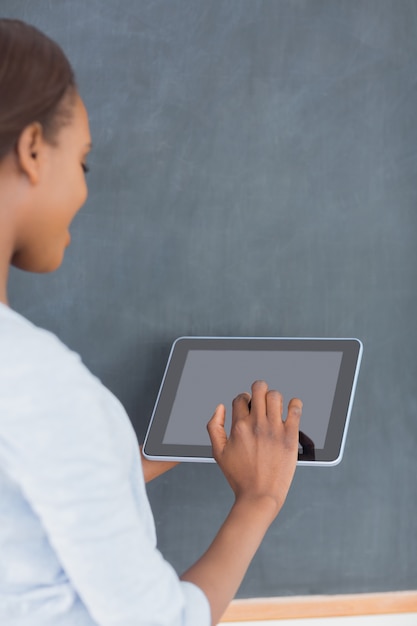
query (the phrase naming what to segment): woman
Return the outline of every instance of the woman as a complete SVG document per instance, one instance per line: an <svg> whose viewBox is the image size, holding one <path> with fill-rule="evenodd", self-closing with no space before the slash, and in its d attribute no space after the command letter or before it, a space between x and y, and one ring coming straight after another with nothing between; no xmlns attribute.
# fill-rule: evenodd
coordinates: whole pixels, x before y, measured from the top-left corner
<svg viewBox="0 0 417 626"><path fill-rule="evenodd" d="M224 431L225 407L219 404L208 426L215 457L235 493L235 503L207 552L179 578L156 548L155 531L143 480L156 476L171 466L143 460L131 425L120 403L55 336L36 327L8 307L7 281L10 264L32 272L51 272L59 267L70 241L69 224L86 199L86 160L91 144L87 113L79 94L71 67L60 48L36 29L19 21L0 19L0 555L0 624L24 626L65 626L196 625L216 624L235 593L265 533L283 505L294 473L298 448L298 428L302 402L291 400L286 421L282 420L282 396L260 381L253 383L251 395L243 393L233 402L232 429L229 439Z"/></svg>

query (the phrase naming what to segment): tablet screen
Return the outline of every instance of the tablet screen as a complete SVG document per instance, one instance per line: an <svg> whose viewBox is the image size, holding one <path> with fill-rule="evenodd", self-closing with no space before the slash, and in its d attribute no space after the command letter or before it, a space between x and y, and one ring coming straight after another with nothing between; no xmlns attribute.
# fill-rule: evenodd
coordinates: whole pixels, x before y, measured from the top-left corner
<svg viewBox="0 0 417 626"><path fill-rule="evenodd" d="M219 402L226 406L226 432L230 431L233 398L245 391L250 392L254 380L265 380L270 388L280 390L284 399L284 419L289 400L295 396L303 400L303 412L300 425L299 461L336 463L341 457L362 347L358 340L298 339L180 338L174 345L145 442L145 453L149 456L177 458L192 460L211 460L211 445L207 430L207 423Z"/></svg>
<svg viewBox="0 0 417 626"><path fill-rule="evenodd" d="M230 432L232 399L244 391L250 392L252 382L260 379L266 381L270 389L277 389L283 394L285 408L291 398L297 397L303 400L303 415L300 429L320 448L324 447L342 356L342 352L304 352L284 351L280 352L264 351L221 351L221 359L218 352L194 350L189 350L172 408L169 422L163 438L163 443L173 444L210 445L206 425L218 402L226 406L226 431ZM188 419L190 415L194 416L192 420Z"/></svg>

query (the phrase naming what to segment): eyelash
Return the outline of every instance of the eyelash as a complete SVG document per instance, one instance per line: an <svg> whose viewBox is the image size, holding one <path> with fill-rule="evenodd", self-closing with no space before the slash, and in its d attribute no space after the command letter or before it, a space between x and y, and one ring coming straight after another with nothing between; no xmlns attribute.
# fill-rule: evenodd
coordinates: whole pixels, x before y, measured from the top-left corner
<svg viewBox="0 0 417 626"><path fill-rule="evenodd" d="M84 174L87 174L90 170L90 168L84 163L81 164Z"/></svg>

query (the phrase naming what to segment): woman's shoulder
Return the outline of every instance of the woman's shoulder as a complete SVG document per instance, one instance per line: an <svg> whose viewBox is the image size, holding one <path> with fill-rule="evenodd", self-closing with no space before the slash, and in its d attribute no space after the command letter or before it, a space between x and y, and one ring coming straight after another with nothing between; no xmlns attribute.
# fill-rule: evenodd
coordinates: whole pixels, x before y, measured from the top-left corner
<svg viewBox="0 0 417 626"><path fill-rule="evenodd" d="M88 376L92 376L82 364L79 355L71 350L53 333L37 326L20 314L1 304L0 309L0 370L3 381L14 379L22 379L29 377L33 380L37 379L39 384L43 377L49 379L49 384L53 380L68 376L69 371L81 373Z"/></svg>
<svg viewBox="0 0 417 626"><path fill-rule="evenodd" d="M38 327L20 315L5 307L0 307L0 434L3 427L9 434L16 431L21 439L21 433L31 424L36 423L37 432L48 433L48 440L57 440L65 434L67 445L74 438L74 450L79 444L81 432L84 439L95 439L101 432L106 439L106 432L111 430L122 421L126 421L126 414L121 404L86 367L78 354L72 351L54 334Z"/></svg>

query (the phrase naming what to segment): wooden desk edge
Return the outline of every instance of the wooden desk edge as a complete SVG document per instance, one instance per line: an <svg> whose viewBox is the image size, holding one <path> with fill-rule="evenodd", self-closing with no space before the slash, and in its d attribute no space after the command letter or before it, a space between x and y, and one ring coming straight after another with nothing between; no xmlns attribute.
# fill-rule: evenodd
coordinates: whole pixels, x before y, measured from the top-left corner
<svg viewBox="0 0 417 626"><path fill-rule="evenodd" d="M233 601L223 616L221 623L237 621L255 621L289 619L295 619L380 614L410 613L417 612L417 591L407 591L360 594L349 594L322 596L296 596L281 598L258 598Z"/></svg>

